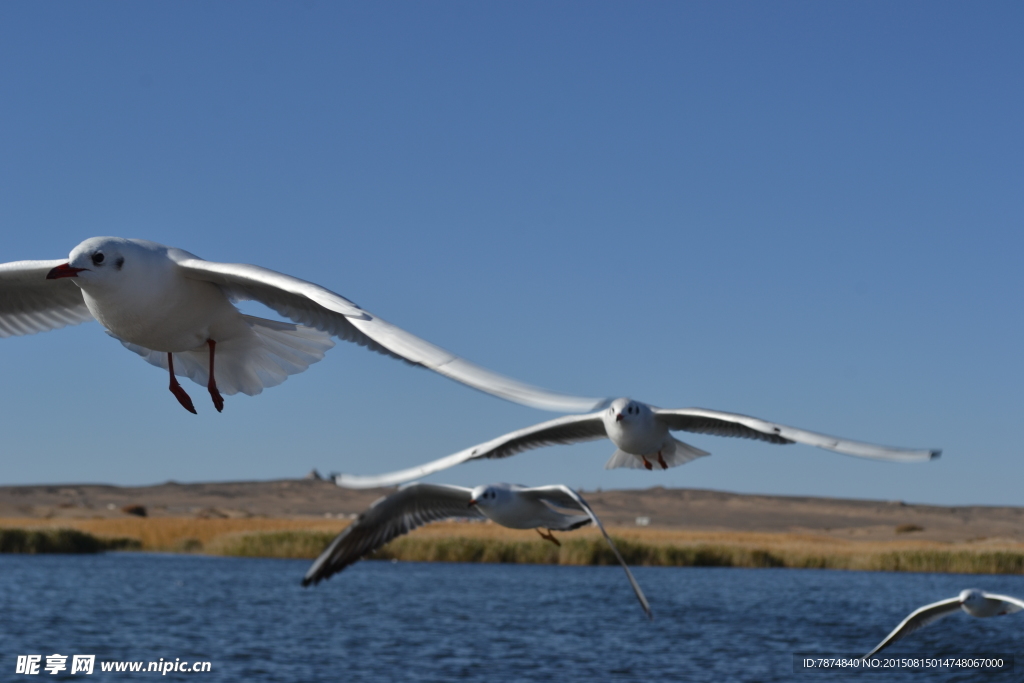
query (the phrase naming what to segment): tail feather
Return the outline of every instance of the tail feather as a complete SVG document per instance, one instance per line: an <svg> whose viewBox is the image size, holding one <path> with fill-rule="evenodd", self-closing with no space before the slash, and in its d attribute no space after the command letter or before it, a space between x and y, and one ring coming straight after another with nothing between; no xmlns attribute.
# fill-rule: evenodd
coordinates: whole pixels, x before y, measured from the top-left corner
<svg viewBox="0 0 1024 683"><path fill-rule="evenodd" d="M618 448L605 465L605 469L627 468L636 469L640 469L644 467L641 459Z"/></svg>
<svg viewBox="0 0 1024 683"><path fill-rule="evenodd" d="M661 450L661 456L669 468L685 464L693 460L710 454L705 451L673 438L670 444ZM627 468L636 469L645 469L642 457L618 449L612 456L605 465L605 469ZM655 469L660 469L657 452L645 456Z"/></svg>
<svg viewBox="0 0 1024 683"><path fill-rule="evenodd" d="M241 392L250 395L259 394L264 388L279 385L290 375L302 372L312 364L321 360L334 343L329 334L313 328L242 315L251 333L216 343L215 371L218 390L226 396ZM208 349L205 345L199 348L173 354L175 375L186 377L203 386L208 383ZM167 354L120 340L125 347L141 356L152 365L167 369Z"/></svg>
<svg viewBox="0 0 1024 683"><path fill-rule="evenodd" d="M662 455L667 464L670 468L688 463L697 458L710 455L708 452L673 438L673 442L674 448L670 454L663 451Z"/></svg>

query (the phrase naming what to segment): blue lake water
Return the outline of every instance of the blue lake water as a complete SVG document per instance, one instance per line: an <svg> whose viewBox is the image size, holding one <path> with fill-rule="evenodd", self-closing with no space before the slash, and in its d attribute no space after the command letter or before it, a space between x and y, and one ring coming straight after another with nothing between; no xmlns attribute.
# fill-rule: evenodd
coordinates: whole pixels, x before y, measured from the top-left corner
<svg viewBox="0 0 1024 683"><path fill-rule="evenodd" d="M1024 597L1024 577L768 569L636 568L635 573L654 609L655 621L647 622L619 568L362 562L318 586L304 589L298 583L309 563L300 561L127 553L90 556L0 556L0 680L100 680L153 679L157 673L100 673L15 675L17 654L96 654L98 660L159 660L211 661L210 673L168 673L166 678L211 681L546 681L595 683L602 680L769 681L814 680L927 681L1022 680L1024 668L1024 613L985 620L955 614L892 646L885 655L921 655L995 653L1016 657L1018 671L981 674L977 671L793 672L794 652L861 654L876 645L912 608L954 595L967 586Z"/></svg>

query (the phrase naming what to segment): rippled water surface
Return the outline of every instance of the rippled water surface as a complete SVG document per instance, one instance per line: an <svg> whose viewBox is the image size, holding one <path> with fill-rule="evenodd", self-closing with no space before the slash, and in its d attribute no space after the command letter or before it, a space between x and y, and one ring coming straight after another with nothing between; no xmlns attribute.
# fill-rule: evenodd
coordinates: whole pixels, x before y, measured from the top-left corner
<svg viewBox="0 0 1024 683"><path fill-rule="evenodd" d="M996 653L1016 656L1017 673L921 672L793 673L794 652L863 653L875 645L914 607L954 595L967 586L1024 597L1024 577L719 568L635 568L656 614L653 623L646 620L619 568L362 562L321 585L303 590L298 582L309 563L301 561L117 553L93 556L0 556L0 680L154 679L155 673L14 676L17 654L97 654L97 661L172 659L212 662L210 673L169 673L167 678L213 681L587 681L617 680L768 681L815 680L928 681L1021 680L1024 667L1024 614L981 620L958 614L928 627L890 649L891 654Z"/></svg>

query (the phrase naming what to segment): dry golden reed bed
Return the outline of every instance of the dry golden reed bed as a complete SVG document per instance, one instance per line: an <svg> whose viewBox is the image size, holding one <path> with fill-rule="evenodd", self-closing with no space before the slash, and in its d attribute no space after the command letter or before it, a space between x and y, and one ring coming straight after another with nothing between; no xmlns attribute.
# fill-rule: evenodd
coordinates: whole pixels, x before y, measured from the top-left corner
<svg viewBox="0 0 1024 683"><path fill-rule="evenodd" d="M206 548L212 541L234 534L279 531L323 531L335 534L348 524L341 520L250 518L218 518L164 517L148 518L127 516L114 519L78 519L0 518L0 529L21 529L68 528L86 532L104 538L129 538L139 540L142 550L171 552Z"/></svg>
<svg viewBox="0 0 1024 683"><path fill-rule="evenodd" d="M782 567L980 573L1024 573L1024 544L1009 542L944 543L901 539L884 542L853 541L824 535L778 533L711 532L623 527L609 529L626 559L631 564L657 566L705 566ZM150 518L127 517L116 519L56 519L0 518L0 529L76 529L104 539L134 539L141 550L202 553L238 556L312 559L348 522L330 519L207 519L166 517ZM414 561L512 562L585 565L614 563L614 558L596 529L585 529L561 535L561 548L542 540L532 531L517 531L490 524L452 522L429 525L380 549L375 558Z"/></svg>

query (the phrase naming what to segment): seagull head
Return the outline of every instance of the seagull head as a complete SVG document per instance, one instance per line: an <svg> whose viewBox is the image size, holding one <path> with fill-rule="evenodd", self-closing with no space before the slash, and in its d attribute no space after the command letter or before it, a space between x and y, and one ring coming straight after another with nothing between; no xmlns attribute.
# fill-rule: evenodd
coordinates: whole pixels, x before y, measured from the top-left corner
<svg viewBox="0 0 1024 683"><path fill-rule="evenodd" d="M118 296L131 295L146 291L152 284L173 276L174 263L168 256L166 247L149 241L114 237L93 237L84 241L72 250L68 262L52 269L47 275L47 279L73 278L73 282L94 295L104 292Z"/></svg>
<svg viewBox="0 0 1024 683"><path fill-rule="evenodd" d="M981 590L976 589L966 589L960 592L959 598L961 605L965 605L969 607L977 606L984 603L985 599Z"/></svg>
<svg viewBox="0 0 1024 683"><path fill-rule="evenodd" d="M612 402L605 412L605 420L617 423L622 423L629 424L637 421L650 412L649 407L642 403L626 398L619 398Z"/></svg>
<svg viewBox="0 0 1024 683"><path fill-rule="evenodd" d="M95 237L86 240L72 250L68 262L51 269L47 275L47 279L57 279L70 277L90 284L112 280L114 273L120 273L128 261L129 254L138 246L129 240L115 237Z"/></svg>
<svg viewBox="0 0 1024 683"><path fill-rule="evenodd" d="M468 505L471 507L476 506L482 509L488 509L494 505L499 496L499 492L498 488L492 485L481 485L474 488L471 493L471 498Z"/></svg>

